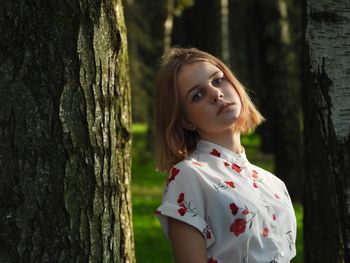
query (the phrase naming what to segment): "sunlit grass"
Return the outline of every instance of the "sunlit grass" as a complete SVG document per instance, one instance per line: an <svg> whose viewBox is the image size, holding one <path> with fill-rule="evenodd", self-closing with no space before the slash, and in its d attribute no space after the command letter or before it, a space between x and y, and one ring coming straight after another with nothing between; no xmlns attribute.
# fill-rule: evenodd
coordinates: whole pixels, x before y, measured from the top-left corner
<svg viewBox="0 0 350 263"><path fill-rule="evenodd" d="M148 128L146 123L134 123L132 126L132 130L133 134L145 134L147 130L147 128Z"/></svg>
<svg viewBox="0 0 350 263"><path fill-rule="evenodd" d="M297 221L297 239L296 243L297 251L297 256L290 262L295 263L302 263L303 261L303 235L302 231L303 227L303 208L301 204L299 203L295 203L293 204L296 215Z"/></svg>
<svg viewBox="0 0 350 263"><path fill-rule="evenodd" d="M136 153L139 151L134 151L132 171L132 195L133 217L134 235L135 239L136 257L138 263L163 263L172 262L172 259L170 247L161 228L158 220L154 214L155 209L160 205L163 186L166 179L166 175L155 172L154 160L148 160L147 162Z"/></svg>
<svg viewBox="0 0 350 263"><path fill-rule="evenodd" d="M173 262L170 247L160 226L159 222L154 214L154 210L160 205L162 192L167 177L166 175L155 171L155 164L153 159L143 156L147 126L146 124L133 124L133 148L132 153L133 157L132 166L132 191L133 221L137 263L169 263ZM273 171L273 156L259 153L257 150L260 144L260 139L255 133L242 137L242 143L246 149L246 153L251 162L269 171ZM295 263L302 263L302 252L303 248L302 239L302 206L299 204L294 204L298 223L297 246L297 257L290 262Z"/></svg>

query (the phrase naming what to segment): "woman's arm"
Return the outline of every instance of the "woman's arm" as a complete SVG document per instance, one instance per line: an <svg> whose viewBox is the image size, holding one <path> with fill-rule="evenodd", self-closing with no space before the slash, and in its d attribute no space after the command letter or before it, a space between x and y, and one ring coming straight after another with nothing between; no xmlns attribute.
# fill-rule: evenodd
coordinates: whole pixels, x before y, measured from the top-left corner
<svg viewBox="0 0 350 263"><path fill-rule="evenodd" d="M168 218L169 232L172 248L175 260L176 263L194 263L192 262L201 263L207 263L207 256L206 243L204 238L202 234L196 229L190 225L172 218Z"/></svg>

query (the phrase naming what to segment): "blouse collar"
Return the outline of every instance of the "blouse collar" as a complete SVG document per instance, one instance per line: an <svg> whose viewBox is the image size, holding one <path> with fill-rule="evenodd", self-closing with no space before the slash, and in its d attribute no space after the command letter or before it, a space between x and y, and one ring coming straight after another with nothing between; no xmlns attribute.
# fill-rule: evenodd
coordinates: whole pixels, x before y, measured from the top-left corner
<svg viewBox="0 0 350 263"><path fill-rule="evenodd" d="M236 153L224 147L214 143L201 139L197 144L197 150L199 153L203 153L212 155L226 160L232 163L239 163L242 165L247 164L245 163L249 161L248 160L246 156L245 150L242 146L243 150L241 153Z"/></svg>

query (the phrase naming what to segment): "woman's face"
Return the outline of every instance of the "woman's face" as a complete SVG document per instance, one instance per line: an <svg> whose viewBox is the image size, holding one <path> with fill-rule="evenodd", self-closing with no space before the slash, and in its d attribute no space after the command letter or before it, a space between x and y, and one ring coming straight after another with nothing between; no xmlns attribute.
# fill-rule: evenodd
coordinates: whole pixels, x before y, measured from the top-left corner
<svg viewBox="0 0 350 263"><path fill-rule="evenodd" d="M226 78L221 70L209 62L203 61L183 65L179 72L177 81L182 105L188 122L188 127L194 126L201 138L206 138L214 136L220 136L225 131L233 131L235 122L240 115L241 109L241 101L238 94L233 86Z"/></svg>

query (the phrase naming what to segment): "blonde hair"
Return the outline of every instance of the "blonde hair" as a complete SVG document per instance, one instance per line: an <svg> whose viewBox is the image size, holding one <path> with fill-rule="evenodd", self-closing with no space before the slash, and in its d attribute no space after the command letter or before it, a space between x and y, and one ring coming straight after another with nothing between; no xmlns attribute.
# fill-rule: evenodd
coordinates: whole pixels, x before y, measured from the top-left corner
<svg viewBox="0 0 350 263"><path fill-rule="evenodd" d="M162 171L167 171L175 164L186 158L196 147L199 137L196 131L191 131L183 127L184 113L180 104L180 97L177 82L178 73L183 65L201 61L209 62L221 70L227 79L237 91L242 103L241 113L235 125L237 132L246 133L249 129L253 129L263 121L263 117L256 108L249 97L244 87L236 78L227 66L217 58L207 53L194 48L172 48L167 54L163 56L162 66L157 75L155 95L155 113L156 135L158 154L157 168Z"/></svg>

